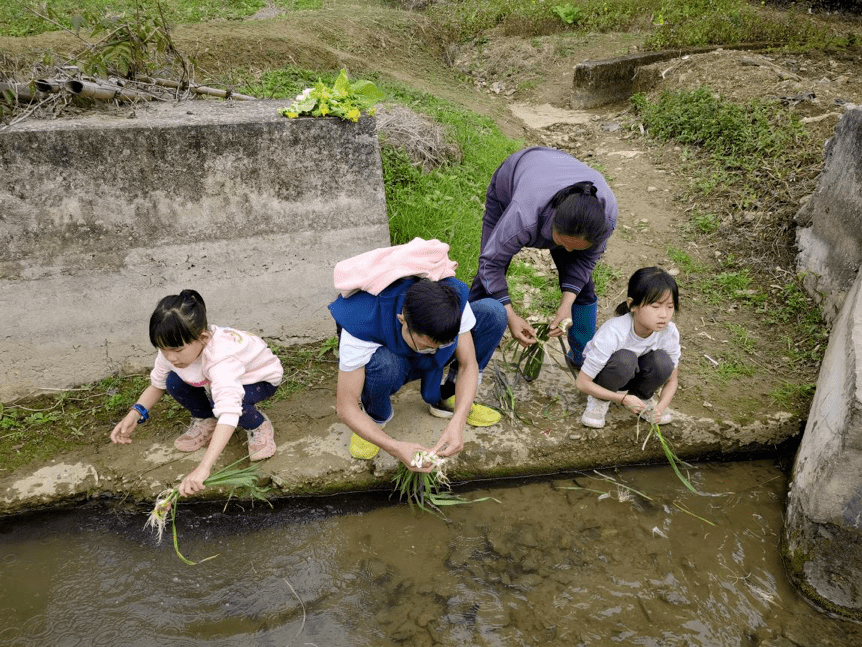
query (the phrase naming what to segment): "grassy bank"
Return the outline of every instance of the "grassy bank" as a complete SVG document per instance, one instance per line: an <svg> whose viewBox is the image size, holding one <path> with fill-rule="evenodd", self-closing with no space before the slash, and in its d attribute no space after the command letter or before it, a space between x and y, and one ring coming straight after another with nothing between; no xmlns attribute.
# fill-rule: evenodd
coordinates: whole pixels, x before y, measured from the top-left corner
<svg viewBox="0 0 862 647"><path fill-rule="evenodd" d="M563 32L583 33L636 31L648 34L646 44L650 49L732 43L771 42L796 47L846 46L856 43L858 37L843 30L823 12L808 13L809 8L817 9L820 3L795 2L781 11L771 11L764 3L739 0L467 0L444 2L432 0L422 6L411 0L381 0L381 4L412 10L419 6L448 42L464 42L480 38L488 30L499 29L508 35L527 37ZM193 24L216 20L239 20L251 17L263 9L289 12L323 8L335 4L337 0L171 0L51 0L44 4L28 0L21 3L10 2L0 5L0 36L29 36L61 28L76 30L107 17L161 11L170 24Z"/></svg>

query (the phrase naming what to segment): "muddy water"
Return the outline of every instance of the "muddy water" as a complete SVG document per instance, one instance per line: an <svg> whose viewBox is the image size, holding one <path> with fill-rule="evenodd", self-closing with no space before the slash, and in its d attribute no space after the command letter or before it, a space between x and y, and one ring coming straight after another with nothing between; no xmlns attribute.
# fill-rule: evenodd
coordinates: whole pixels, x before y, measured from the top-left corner
<svg viewBox="0 0 862 647"><path fill-rule="evenodd" d="M862 626L831 618L808 605L787 583L778 549L787 477L770 461L698 466L690 475L706 496L690 495L666 467L603 472L650 497L646 499L596 477L576 475L464 492L467 497L491 496L499 500L446 509L449 522L387 502L385 496L318 500L250 511L183 505L178 516L180 549L195 561L216 553L216 558L193 567L183 565L174 555L169 534L160 546L142 528L144 517L95 507L0 523L0 645L7 646L300 645L335 646L440 645L453 646L600 645L817 646L862 644Z"/></svg>

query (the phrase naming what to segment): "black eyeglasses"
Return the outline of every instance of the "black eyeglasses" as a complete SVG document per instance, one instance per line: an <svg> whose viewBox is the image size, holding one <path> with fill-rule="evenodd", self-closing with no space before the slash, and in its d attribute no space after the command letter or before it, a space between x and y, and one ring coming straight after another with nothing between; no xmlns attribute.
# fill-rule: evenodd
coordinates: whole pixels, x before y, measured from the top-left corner
<svg viewBox="0 0 862 647"><path fill-rule="evenodd" d="M439 347L425 348L420 349L415 339L412 334L412 330L405 320L404 324L407 328L409 336L413 345L413 350L420 354L432 354L436 352Z"/></svg>

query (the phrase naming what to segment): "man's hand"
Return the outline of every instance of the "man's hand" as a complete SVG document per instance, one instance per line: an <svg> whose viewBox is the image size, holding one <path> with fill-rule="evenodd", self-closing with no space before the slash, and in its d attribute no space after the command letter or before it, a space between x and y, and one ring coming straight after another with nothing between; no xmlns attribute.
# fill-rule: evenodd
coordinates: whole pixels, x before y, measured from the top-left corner
<svg viewBox="0 0 862 647"><path fill-rule="evenodd" d="M429 452L430 450L416 443L408 442L396 442L393 448L392 455L403 463L410 471L429 473L433 468L433 464L423 464L421 468L411 464L414 460L415 455L419 452Z"/></svg>
<svg viewBox="0 0 862 647"><path fill-rule="evenodd" d="M463 450L464 445L463 440L463 431L458 425L454 425L450 422L437 442L434 446L431 451L438 456L443 457L451 457Z"/></svg>

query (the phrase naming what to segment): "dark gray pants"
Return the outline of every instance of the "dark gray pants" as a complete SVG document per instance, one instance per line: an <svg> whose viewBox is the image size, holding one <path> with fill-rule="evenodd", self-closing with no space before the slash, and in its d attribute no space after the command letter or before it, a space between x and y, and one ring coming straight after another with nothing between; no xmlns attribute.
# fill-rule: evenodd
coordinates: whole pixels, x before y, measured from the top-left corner
<svg viewBox="0 0 862 647"><path fill-rule="evenodd" d="M595 383L612 391L626 391L642 400L648 400L670 377L674 369L673 362L668 354L662 350L651 351L639 357L632 351L623 349L612 354L605 366L594 379Z"/></svg>

